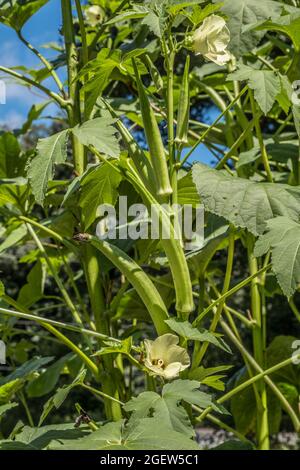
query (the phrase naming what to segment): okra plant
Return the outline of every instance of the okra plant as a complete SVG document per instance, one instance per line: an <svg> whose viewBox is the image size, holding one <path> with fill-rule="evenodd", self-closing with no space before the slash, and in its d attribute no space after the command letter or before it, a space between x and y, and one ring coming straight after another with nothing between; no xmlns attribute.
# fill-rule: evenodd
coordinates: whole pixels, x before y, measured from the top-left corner
<svg viewBox="0 0 300 470"><path fill-rule="evenodd" d="M271 435L278 432L283 422L299 433L300 354L299 350L300 220L300 0L186 0L96 0L92 2L60 0L62 24L58 42L47 45L58 55L50 60L26 38L23 28L48 0L0 1L0 19L39 60L40 66L32 71L21 64L8 68L0 64L1 80L12 80L45 96L43 102L32 107L22 128L0 131L0 171L1 255L16 254L19 271L27 274L22 286L16 289L2 268L0 334L7 353L0 380L0 449L41 447L49 449L197 449L196 428L207 422L234 435L226 447L269 450ZM28 146L26 137L50 103L57 105L49 135ZM287 317L290 327L276 337L272 335L274 302L280 302L284 322ZM191 238L180 229L184 218L194 228L199 216L203 222ZM34 440L54 427L58 438ZM71 411L62 423L59 412L68 402ZM213 122L205 120L205 110L217 112ZM5 426L19 416L23 416L21 424ZM116 210L117 228L107 211ZM56 347L54 357L47 354L51 344ZM208 148L211 161L202 162ZM128 205L128 221L125 217L124 197ZM139 210L129 212L134 203Z"/></svg>

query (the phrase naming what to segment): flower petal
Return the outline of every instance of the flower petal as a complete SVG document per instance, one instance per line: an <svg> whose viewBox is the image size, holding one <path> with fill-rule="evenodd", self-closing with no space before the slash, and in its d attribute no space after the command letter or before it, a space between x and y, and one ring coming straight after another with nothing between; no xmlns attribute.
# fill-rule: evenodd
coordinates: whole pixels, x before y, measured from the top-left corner
<svg viewBox="0 0 300 470"><path fill-rule="evenodd" d="M164 374L163 374L166 379L171 379L177 377L182 369L182 367L181 363L177 362L175 362L170 364L163 370Z"/></svg>
<svg viewBox="0 0 300 470"><path fill-rule="evenodd" d="M150 349L150 353L151 359L160 359L164 360L165 363L166 361L166 356L169 349L171 347L174 345L178 344L179 340L178 336L171 334L168 333L161 336L160 336L153 341L151 346Z"/></svg>
<svg viewBox="0 0 300 470"><path fill-rule="evenodd" d="M167 355L166 353L165 360L166 366L173 363L180 363L184 368L189 367L190 363L190 358L186 350L186 349L176 345L172 345L168 350Z"/></svg>

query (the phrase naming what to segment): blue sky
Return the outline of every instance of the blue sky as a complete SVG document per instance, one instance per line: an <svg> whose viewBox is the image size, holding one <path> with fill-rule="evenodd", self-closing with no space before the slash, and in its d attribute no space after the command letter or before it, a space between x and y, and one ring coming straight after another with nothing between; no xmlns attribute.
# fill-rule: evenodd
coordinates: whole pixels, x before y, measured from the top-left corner
<svg viewBox="0 0 300 470"><path fill-rule="evenodd" d="M61 25L61 19L60 0L50 0L47 4L40 9L25 25L23 29L23 36L38 49L48 58L51 59L51 54L56 55L55 51L41 47L48 42L58 42L59 38L59 29ZM0 104L0 127L6 125L12 128L19 128L24 121L30 108L33 104L45 101L45 96L41 93L24 87L10 81L6 85L6 105ZM37 57L22 44L18 38L14 30L4 25L0 24L0 41L2 52L0 58L0 65L8 67L23 65L29 68L34 68L41 65ZM204 145L200 145L188 161L199 160L206 163L211 163L211 154ZM219 112L215 107L210 111L207 121L212 122L217 116ZM43 113L45 116L56 113L55 105L50 105ZM55 89L52 80L48 79L45 83L49 88ZM4 76L0 72L0 77Z"/></svg>
<svg viewBox="0 0 300 470"><path fill-rule="evenodd" d="M57 42L59 38L59 30L61 22L60 0L50 0L47 4L40 9L25 25L23 29L23 34L26 39L43 52L47 58L51 58L52 50L40 48L48 42ZM45 97L40 93L15 84L11 82L6 84L6 105L0 104L0 126L5 124L11 127L17 127L22 123L28 112L32 104L44 101ZM1 46L0 65L8 67L22 65L31 68L41 65L39 61L19 40L14 30L0 23L0 42ZM52 111L49 106L46 115ZM50 82L46 83L49 87Z"/></svg>

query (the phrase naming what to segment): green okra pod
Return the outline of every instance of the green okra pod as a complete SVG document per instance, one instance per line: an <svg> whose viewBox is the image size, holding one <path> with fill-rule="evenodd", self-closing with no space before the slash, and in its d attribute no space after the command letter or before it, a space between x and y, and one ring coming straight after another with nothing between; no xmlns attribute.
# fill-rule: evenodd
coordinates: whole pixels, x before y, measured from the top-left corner
<svg viewBox="0 0 300 470"><path fill-rule="evenodd" d="M191 57L187 56L185 65L180 94L178 107L177 120L176 135L175 142L181 145L187 143L188 141L189 114L190 108L190 103L189 80L189 74L190 58Z"/></svg>
<svg viewBox="0 0 300 470"><path fill-rule="evenodd" d="M158 70L147 53L142 57L144 58L144 62L148 69L158 94L161 94L163 90L163 80Z"/></svg>
<svg viewBox="0 0 300 470"><path fill-rule="evenodd" d="M165 321L168 317L168 311L158 291L150 279L139 265L123 251L117 247L107 242L89 234L84 233L75 236L74 238L79 241L86 242L90 242L94 247L100 251L121 271L136 290L144 303L151 317L158 335L161 335L170 331Z"/></svg>
<svg viewBox="0 0 300 470"><path fill-rule="evenodd" d="M173 193L170 183L169 175L165 151L160 132L153 109L151 107L140 78L138 70L135 62L133 59L133 65L135 73L140 103L142 117L146 138L148 144L151 160L153 166L156 182L156 194L159 196L168 196Z"/></svg>
<svg viewBox="0 0 300 470"><path fill-rule="evenodd" d="M127 128L120 119L117 119L116 124L117 129L120 133L124 143L128 151L128 154L134 163L136 169L141 179L149 191L153 193L153 188L155 188L156 182L153 168L151 164L150 160L145 153L140 147ZM112 107L105 100L104 104L110 112L113 117L118 118Z"/></svg>

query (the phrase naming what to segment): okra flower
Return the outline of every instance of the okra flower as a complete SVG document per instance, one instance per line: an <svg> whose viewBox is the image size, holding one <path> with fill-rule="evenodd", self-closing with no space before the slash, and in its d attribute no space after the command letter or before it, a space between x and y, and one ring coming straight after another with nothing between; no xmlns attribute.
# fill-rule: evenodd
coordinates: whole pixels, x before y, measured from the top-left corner
<svg viewBox="0 0 300 470"><path fill-rule="evenodd" d="M104 16L104 12L102 8L98 5L94 5L92 6L91 6L85 10L85 15L88 22L91 26L95 26L100 23L102 23Z"/></svg>
<svg viewBox="0 0 300 470"><path fill-rule="evenodd" d="M193 41L193 48L197 55L201 54L207 59L221 66L228 62L231 58L231 54L227 50L230 40L230 32L224 19L217 15L211 15L205 19L200 27L194 32Z"/></svg>
<svg viewBox="0 0 300 470"><path fill-rule="evenodd" d="M175 335L167 333L159 337L153 341L149 340L144 341L146 351L145 366L151 371L152 375L159 375L167 379L172 379L178 376L179 373L190 366L190 359L186 349L178 346L179 338Z"/></svg>

